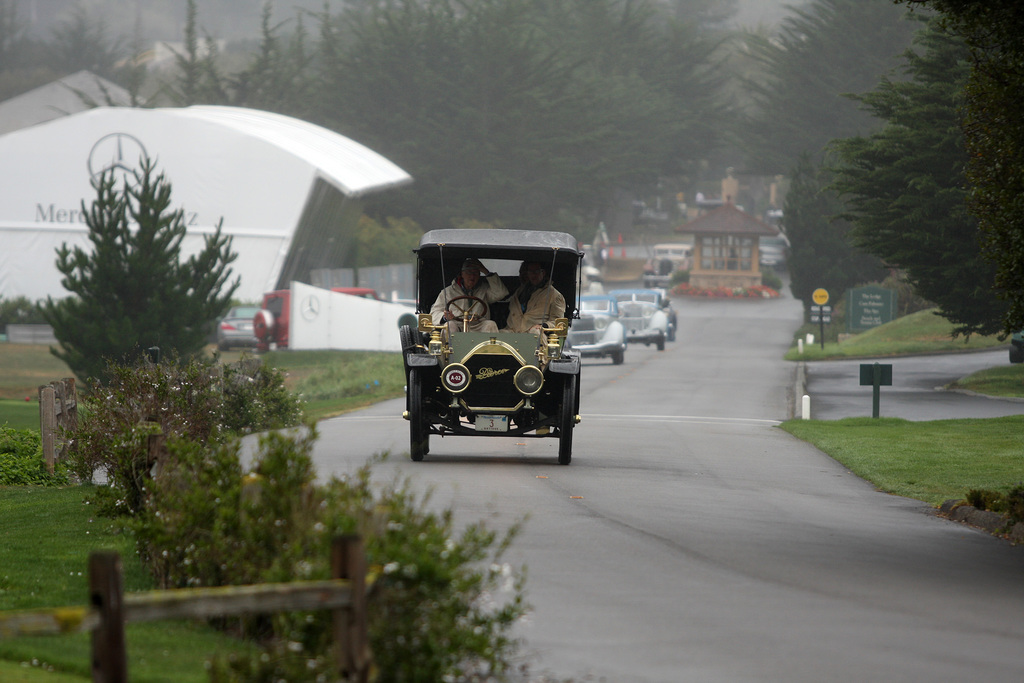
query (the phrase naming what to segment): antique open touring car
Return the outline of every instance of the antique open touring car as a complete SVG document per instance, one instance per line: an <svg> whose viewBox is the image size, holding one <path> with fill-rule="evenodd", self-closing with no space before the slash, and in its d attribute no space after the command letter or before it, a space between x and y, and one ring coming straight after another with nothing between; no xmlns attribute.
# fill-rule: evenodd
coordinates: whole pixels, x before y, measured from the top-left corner
<svg viewBox="0 0 1024 683"><path fill-rule="evenodd" d="M512 230L434 230L425 234L416 250L417 314L400 327L406 379L406 409L403 417L410 422L410 456L416 462L429 453L431 435L544 437L558 439L558 463L565 465L571 461L573 428L578 422L580 360L563 349L571 320L577 316L581 253L573 236L559 232ZM466 258L481 259L489 271L497 273L511 294L520 286L520 265L527 260L542 263L554 287L566 300L565 317L544 321L542 334L468 331L482 305L499 330L505 327L509 301L486 302L472 297L455 297L445 303L455 316L456 324L435 325L429 310L444 288L452 282Z"/></svg>

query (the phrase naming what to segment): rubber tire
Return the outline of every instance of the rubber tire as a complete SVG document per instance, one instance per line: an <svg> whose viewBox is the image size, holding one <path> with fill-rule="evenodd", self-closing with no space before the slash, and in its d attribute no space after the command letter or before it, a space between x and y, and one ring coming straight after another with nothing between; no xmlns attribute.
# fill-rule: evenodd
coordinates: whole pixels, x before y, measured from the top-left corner
<svg viewBox="0 0 1024 683"><path fill-rule="evenodd" d="M563 386L563 395L559 418L560 432L558 458L558 465L570 465L572 454L572 443L573 429L575 425L575 415L578 381L577 375L568 375Z"/></svg>
<svg viewBox="0 0 1024 683"><path fill-rule="evenodd" d="M658 337L656 342L657 350L660 351L664 351L666 342L664 333Z"/></svg>
<svg viewBox="0 0 1024 683"><path fill-rule="evenodd" d="M624 349L619 349L611 353L611 357L614 365L619 365L623 364L624 360Z"/></svg>
<svg viewBox="0 0 1024 683"><path fill-rule="evenodd" d="M399 328L401 349L403 353L413 349L416 345L416 337L417 333L408 325L404 325Z"/></svg>
<svg viewBox="0 0 1024 683"><path fill-rule="evenodd" d="M416 342L416 334L410 326L406 325L402 325L399 329L400 337L400 342L403 358L403 364L405 372L407 386L409 379L409 368L406 357L406 353L415 348Z"/></svg>
<svg viewBox="0 0 1024 683"><path fill-rule="evenodd" d="M1016 344L1012 344L1009 353L1009 363L1020 363L1024 362L1024 347L1018 346Z"/></svg>
<svg viewBox="0 0 1024 683"><path fill-rule="evenodd" d="M417 462L422 461L429 450L429 432L424 420L423 411L424 400L423 391L423 382L419 370L414 368L410 370L408 380L408 404L410 428L410 456L412 461Z"/></svg>

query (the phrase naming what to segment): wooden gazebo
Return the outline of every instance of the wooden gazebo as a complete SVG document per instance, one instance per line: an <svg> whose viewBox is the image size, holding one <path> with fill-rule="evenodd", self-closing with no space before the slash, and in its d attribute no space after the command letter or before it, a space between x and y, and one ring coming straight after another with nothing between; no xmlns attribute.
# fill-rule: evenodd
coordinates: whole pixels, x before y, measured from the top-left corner
<svg viewBox="0 0 1024 683"><path fill-rule="evenodd" d="M750 287L762 284L758 250L759 238L779 235L778 229L744 212L731 203L727 203L677 228L678 232L692 233L694 237L693 265L690 272L690 286L702 288L733 287Z"/></svg>

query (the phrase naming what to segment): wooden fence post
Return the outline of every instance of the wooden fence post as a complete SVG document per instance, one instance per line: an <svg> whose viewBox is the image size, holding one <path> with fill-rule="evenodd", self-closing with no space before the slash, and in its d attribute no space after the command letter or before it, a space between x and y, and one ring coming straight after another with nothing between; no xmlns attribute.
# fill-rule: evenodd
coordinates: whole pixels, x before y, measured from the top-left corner
<svg viewBox="0 0 1024 683"><path fill-rule="evenodd" d="M64 434L74 431L77 427L77 396L74 377L39 386L40 431L43 455L48 471L53 474L55 462L65 458L67 454L68 442L62 437L58 445L57 432Z"/></svg>
<svg viewBox="0 0 1024 683"><path fill-rule="evenodd" d="M90 603L99 613L99 624L92 634L92 683L127 683L127 660L123 606L123 585L121 561L117 553L112 551L98 551L89 555L89 579Z"/></svg>
<svg viewBox="0 0 1024 683"><path fill-rule="evenodd" d="M366 565L362 539L358 536L350 535L336 538L332 544L331 559L332 578L350 580L351 590L350 607L334 610L334 632L339 661L339 672L343 680L353 683L368 683L371 657L367 630Z"/></svg>
<svg viewBox="0 0 1024 683"><path fill-rule="evenodd" d="M55 460L55 439L56 425L55 402L55 389L49 385L41 385L39 389L40 431L43 455L48 472L53 473Z"/></svg>

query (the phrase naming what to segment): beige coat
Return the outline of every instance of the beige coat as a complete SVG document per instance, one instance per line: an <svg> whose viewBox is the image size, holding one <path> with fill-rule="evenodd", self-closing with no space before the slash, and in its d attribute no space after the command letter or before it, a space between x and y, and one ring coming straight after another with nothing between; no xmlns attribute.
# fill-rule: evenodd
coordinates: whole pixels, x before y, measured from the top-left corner
<svg viewBox="0 0 1024 683"><path fill-rule="evenodd" d="M528 332L535 325L553 322L557 318L564 317L566 305L565 297L549 284L533 292L523 311L519 298L522 288L516 291L510 301L507 325L504 331L517 332Z"/></svg>

